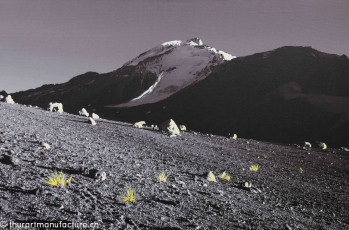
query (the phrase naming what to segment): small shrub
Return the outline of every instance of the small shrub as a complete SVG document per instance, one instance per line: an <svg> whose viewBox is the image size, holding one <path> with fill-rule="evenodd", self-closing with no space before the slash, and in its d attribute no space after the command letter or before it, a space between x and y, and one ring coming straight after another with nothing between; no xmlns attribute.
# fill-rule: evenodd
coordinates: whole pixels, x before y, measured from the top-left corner
<svg viewBox="0 0 349 230"><path fill-rule="evenodd" d="M207 178L208 181L216 182L216 180L215 176L212 171L210 171Z"/></svg>
<svg viewBox="0 0 349 230"><path fill-rule="evenodd" d="M163 172L159 174L157 180L160 182L164 182L164 184L167 180L167 176L168 177L165 173L166 172Z"/></svg>
<svg viewBox="0 0 349 230"><path fill-rule="evenodd" d="M252 183L246 182L245 181L244 187L249 188L251 188L252 187Z"/></svg>
<svg viewBox="0 0 349 230"><path fill-rule="evenodd" d="M224 180L226 180L230 181L230 177L231 178L229 174L228 173L227 174L225 170L223 173L218 176L220 178Z"/></svg>
<svg viewBox="0 0 349 230"><path fill-rule="evenodd" d="M249 169L251 170L249 171L258 171L259 170L259 166L257 165L251 165Z"/></svg>
<svg viewBox="0 0 349 230"><path fill-rule="evenodd" d="M304 172L304 171L301 167L299 170L301 174Z"/></svg>
<svg viewBox="0 0 349 230"><path fill-rule="evenodd" d="M134 189L131 189L133 188L129 185L127 190L125 194L122 196L122 200L125 202L130 201L130 202L134 202L135 200L135 198L136 194Z"/></svg>
<svg viewBox="0 0 349 230"><path fill-rule="evenodd" d="M46 183L53 186L58 186L63 187L70 183L72 178L72 176L68 179L65 178L67 177L63 173L62 171L58 173L59 172L55 171L49 176L47 176L49 180L44 182Z"/></svg>

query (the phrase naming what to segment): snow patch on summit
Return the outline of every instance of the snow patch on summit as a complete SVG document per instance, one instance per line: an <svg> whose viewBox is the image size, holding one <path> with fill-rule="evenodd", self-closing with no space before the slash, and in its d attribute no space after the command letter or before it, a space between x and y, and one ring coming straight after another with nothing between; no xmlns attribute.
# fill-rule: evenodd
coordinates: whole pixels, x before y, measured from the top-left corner
<svg viewBox="0 0 349 230"><path fill-rule="evenodd" d="M195 39L191 39L186 42L186 44L190 45L191 46L202 46L203 44L202 40L197 38L193 38Z"/></svg>
<svg viewBox="0 0 349 230"><path fill-rule="evenodd" d="M165 42L160 45L164 46L180 46L182 42L183 41L178 40L175 40L171 41Z"/></svg>
<svg viewBox="0 0 349 230"><path fill-rule="evenodd" d="M222 55L223 59L227 61L229 61L237 57L230 54L220 50L218 50L212 47L207 47L208 50L214 52L214 53Z"/></svg>
<svg viewBox="0 0 349 230"><path fill-rule="evenodd" d="M207 47L208 50L214 52L214 53L218 53L216 49L212 47Z"/></svg>
<svg viewBox="0 0 349 230"><path fill-rule="evenodd" d="M223 51L218 51L218 53L222 55L225 60L229 61L235 58L236 58L236 56L232 56L232 55Z"/></svg>

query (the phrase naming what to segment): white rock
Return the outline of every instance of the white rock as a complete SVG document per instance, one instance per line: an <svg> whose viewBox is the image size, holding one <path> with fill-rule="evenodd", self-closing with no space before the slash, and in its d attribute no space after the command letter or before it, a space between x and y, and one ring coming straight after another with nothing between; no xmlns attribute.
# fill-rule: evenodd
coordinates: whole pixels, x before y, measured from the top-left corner
<svg viewBox="0 0 349 230"><path fill-rule="evenodd" d="M101 175L101 181L102 181L106 180L106 176L107 176L105 172L102 172Z"/></svg>
<svg viewBox="0 0 349 230"><path fill-rule="evenodd" d="M99 115L95 114L96 113L92 113L91 117L96 120L100 118Z"/></svg>
<svg viewBox="0 0 349 230"><path fill-rule="evenodd" d="M62 103L54 102L55 103L50 102L49 105L49 110L50 112L54 112L63 113L63 105Z"/></svg>
<svg viewBox="0 0 349 230"><path fill-rule="evenodd" d="M83 108L79 111L79 115L89 117L89 114L85 108Z"/></svg>
<svg viewBox="0 0 349 230"><path fill-rule="evenodd" d="M174 121L175 120L170 119L162 123L161 128L162 131L165 131L169 133L171 137L175 136L180 135L180 131L178 127Z"/></svg>
<svg viewBox="0 0 349 230"><path fill-rule="evenodd" d="M325 150L326 148L327 150L327 144L323 142L319 142L318 145L319 147Z"/></svg>
<svg viewBox="0 0 349 230"><path fill-rule="evenodd" d="M12 99L11 95L8 95L5 100L7 102L5 103L11 104L15 104L14 100Z"/></svg>
<svg viewBox="0 0 349 230"><path fill-rule="evenodd" d="M96 125L96 123L94 119L90 117L89 119L89 123L94 126Z"/></svg>
<svg viewBox="0 0 349 230"><path fill-rule="evenodd" d="M141 121L134 123L134 125L133 126L137 128L143 128L146 123L145 121Z"/></svg>
<svg viewBox="0 0 349 230"><path fill-rule="evenodd" d="M51 148L49 144L47 143L42 143L42 146L46 148L45 149L49 150Z"/></svg>

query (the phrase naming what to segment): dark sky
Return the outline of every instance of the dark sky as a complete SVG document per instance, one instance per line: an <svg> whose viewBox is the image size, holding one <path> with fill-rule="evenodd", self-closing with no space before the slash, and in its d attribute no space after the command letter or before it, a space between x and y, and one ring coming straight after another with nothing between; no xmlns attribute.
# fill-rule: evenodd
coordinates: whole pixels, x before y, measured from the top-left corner
<svg viewBox="0 0 349 230"><path fill-rule="evenodd" d="M0 90L4 89L10 93L35 87L49 83L62 83L77 75L88 71L107 72L117 69L130 59L151 48L166 41L175 40L186 40L193 37L200 37L204 43L237 56L242 56L273 49L287 45L311 46L321 51L339 54L349 54L349 0L167 0L31 0L0 0Z"/></svg>

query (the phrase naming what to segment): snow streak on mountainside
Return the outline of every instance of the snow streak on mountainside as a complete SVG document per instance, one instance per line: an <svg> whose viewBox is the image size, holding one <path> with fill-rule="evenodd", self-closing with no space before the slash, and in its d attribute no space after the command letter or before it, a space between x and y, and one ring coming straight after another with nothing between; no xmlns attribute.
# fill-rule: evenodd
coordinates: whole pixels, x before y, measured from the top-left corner
<svg viewBox="0 0 349 230"><path fill-rule="evenodd" d="M232 59L236 57L229 54L211 47L203 44L202 39L194 38L184 42L177 40L166 42L143 53L134 59L126 63L124 66L139 66L146 70L159 76L157 81L147 90L140 95L128 102L115 106L116 107L128 107L158 102L172 95L180 90L205 78L211 71L211 67Z"/></svg>
<svg viewBox="0 0 349 230"><path fill-rule="evenodd" d="M158 77L157 81L151 86L150 86L148 90L147 90L139 96L131 100L132 101L138 100L139 99L145 96L153 91L154 89L158 84L162 78L163 77L163 73L161 73Z"/></svg>

